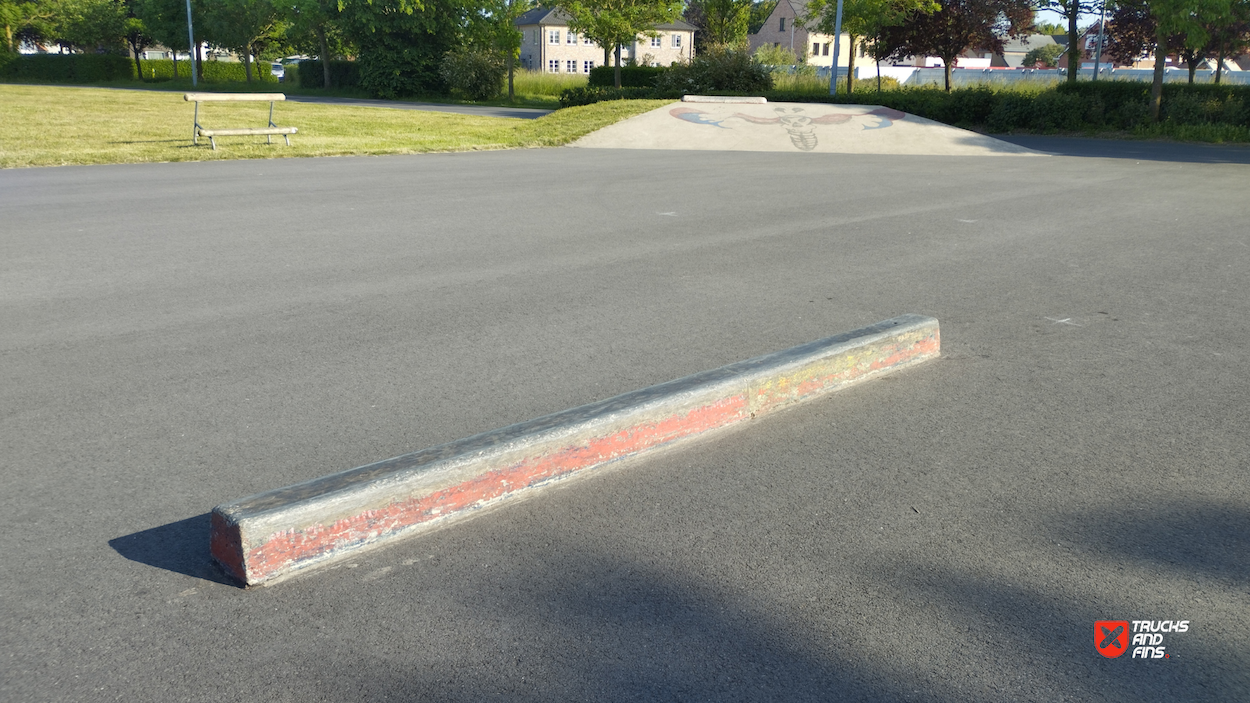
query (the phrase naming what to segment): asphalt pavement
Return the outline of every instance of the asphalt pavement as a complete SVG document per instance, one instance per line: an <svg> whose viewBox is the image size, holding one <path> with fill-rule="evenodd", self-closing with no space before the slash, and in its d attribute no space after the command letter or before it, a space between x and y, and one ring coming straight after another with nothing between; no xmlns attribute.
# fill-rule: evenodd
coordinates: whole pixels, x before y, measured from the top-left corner
<svg viewBox="0 0 1250 703"><path fill-rule="evenodd" d="M70 167L0 171L0 672L0 701L206 701L521 700L1225 701L1250 699L1250 416L1248 166L1236 158L1117 158L1114 146L1072 139L1049 157L1010 158L556 149L405 156ZM240 590L209 564L207 511L217 504L810 341L910 311L942 321L943 357L655 458L610 466L526 500L268 588ZM1104 658L1094 644L1095 620L1189 620L1188 632L1163 635L1166 659Z"/></svg>

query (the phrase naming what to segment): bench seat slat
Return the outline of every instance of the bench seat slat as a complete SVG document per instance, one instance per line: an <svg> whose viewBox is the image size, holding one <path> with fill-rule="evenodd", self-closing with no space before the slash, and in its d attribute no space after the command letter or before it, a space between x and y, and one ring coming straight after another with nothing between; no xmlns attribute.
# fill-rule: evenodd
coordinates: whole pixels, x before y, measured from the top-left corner
<svg viewBox="0 0 1250 703"><path fill-rule="evenodd" d="M199 129L198 134L203 137L226 136L263 135L274 135L297 134L297 128L293 127L277 127L273 128L247 128L225 129Z"/></svg>
<svg viewBox="0 0 1250 703"><path fill-rule="evenodd" d="M286 95L279 93L275 94L263 93L187 93L183 95L185 101L201 102L210 101L285 101Z"/></svg>

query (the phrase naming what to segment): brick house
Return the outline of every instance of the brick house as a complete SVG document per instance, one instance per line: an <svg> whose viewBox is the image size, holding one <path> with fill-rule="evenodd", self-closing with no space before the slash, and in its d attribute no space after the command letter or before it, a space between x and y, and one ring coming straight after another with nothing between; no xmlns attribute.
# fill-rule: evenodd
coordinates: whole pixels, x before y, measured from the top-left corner
<svg viewBox="0 0 1250 703"><path fill-rule="evenodd" d="M573 73L588 74L591 68L601 65L611 65L612 56L605 63L605 50L592 41L569 30L567 15L557 10L538 8L526 13L515 20L515 25L522 34L520 62L524 68L552 73ZM695 26L679 21L656 26L657 37L639 35L633 43L622 47L622 61L632 58L639 64L662 66L691 61L694 51L693 41Z"/></svg>
<svg viewBox="0 0 1250 703"><path fill-rule="evenodd" d="M771 13L757 33L748 35L751 53L766 45L778 46L792 51L801 59L805 56L808 65L828 67L832 65L833 36L807 30L802 23L807 11L805 0L779 0ZM850 51L849 36L843 33L837 65L848 66Z"/></svg>

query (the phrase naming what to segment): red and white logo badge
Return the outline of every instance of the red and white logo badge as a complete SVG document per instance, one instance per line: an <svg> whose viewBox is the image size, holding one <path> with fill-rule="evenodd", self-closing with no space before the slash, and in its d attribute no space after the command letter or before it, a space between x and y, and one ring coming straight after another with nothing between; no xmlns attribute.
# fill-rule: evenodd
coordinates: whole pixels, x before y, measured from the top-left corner
<svg viewBox="0 0 1250 703"><path fill-rule="evenodd" d="M1119 657L1127 651L1129 635L1129 621L1096 621L1094 625L1094 641L1097 651L1105 657L1112 658Z"/></svg>

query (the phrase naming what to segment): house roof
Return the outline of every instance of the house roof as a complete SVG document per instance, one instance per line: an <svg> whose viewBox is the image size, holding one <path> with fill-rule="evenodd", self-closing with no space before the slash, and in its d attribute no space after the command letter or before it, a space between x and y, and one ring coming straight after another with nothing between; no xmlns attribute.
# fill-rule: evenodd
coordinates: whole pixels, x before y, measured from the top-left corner
<svg viewBox="0 0 1250 703"><path fill-rule="evenodd" d="M517 26L537 25L544 26L567 26L570 18L566 13L559 9L551 9L539 7L529 11L517 18L513 23ZM656 25L654 29L667 30L679 30L694 31L698 29L693 25L680 20L675 22Z"/></svg>
<svg viewBox="0 0 1250 703"><path fill-rule="evenodd" d="M1019 53L1023 54L1038 48L1058 43L1055 36L1044 34L1030 34L1014 38L1008 38L1004 43L1003 54L1012 53Z"/></svg>

